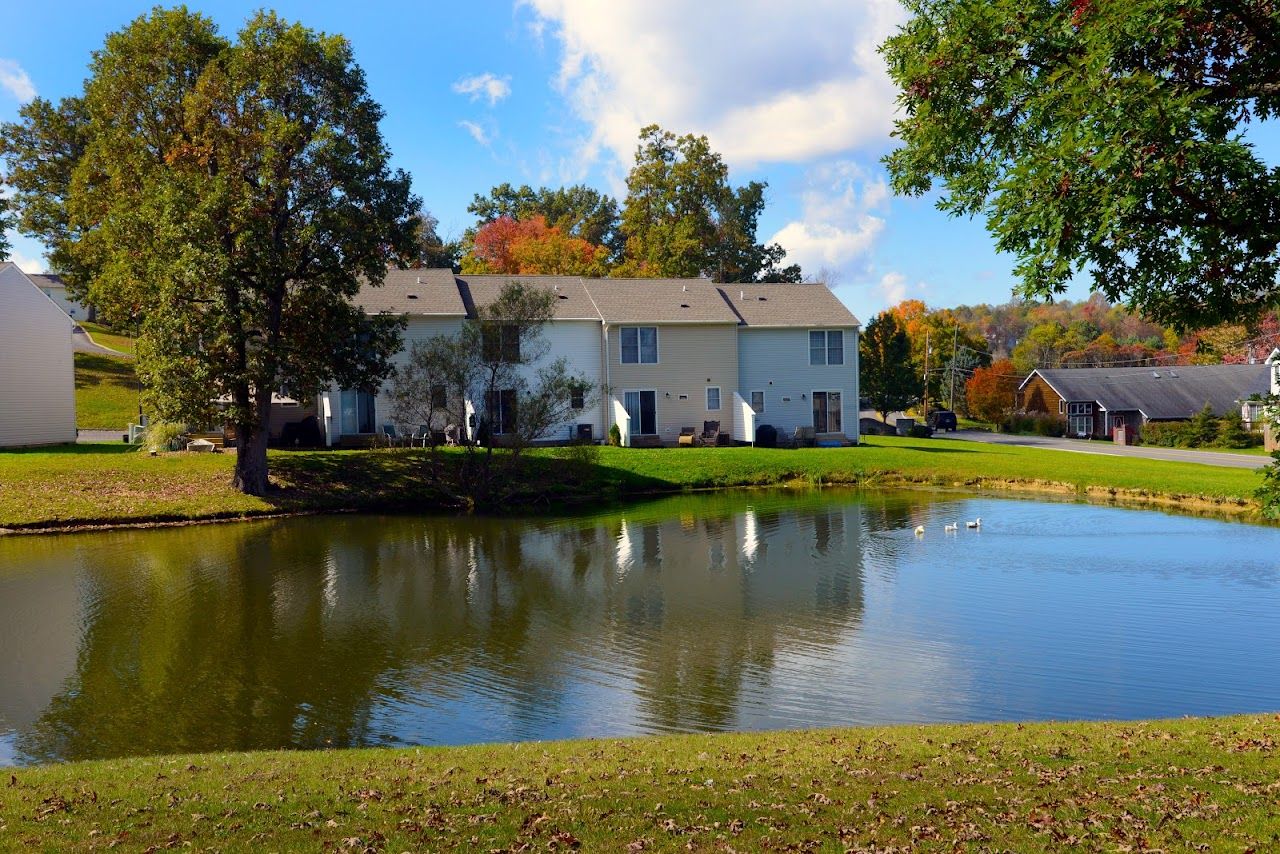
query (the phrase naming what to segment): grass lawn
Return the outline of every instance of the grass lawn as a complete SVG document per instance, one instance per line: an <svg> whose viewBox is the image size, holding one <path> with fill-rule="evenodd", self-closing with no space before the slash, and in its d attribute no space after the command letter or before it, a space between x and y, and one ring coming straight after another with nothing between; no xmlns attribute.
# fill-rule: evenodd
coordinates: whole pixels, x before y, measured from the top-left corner
<svg viewBox="0 0 1280 854"><path fill-rule="evenodd" d="M126 335L120 334L101 324L87 321L83 321L78 324L86 330L94 341L101 346L122 352L132 354L135 350L135 339Z"/></svg>
<svg viewBox="0 0 1280 854"><path fill-rule="evenodd" d="M75 368L75 388L77 427L84 429L117 429L123 434L129 423L137 421L139 386L132 361L118 357L78 352L74 354Z"/></svg>
<svg viewBox="0 0 1280 854"><path fill-rule="evenodd" d="M270 850L657 851L842 851L1031 851L1273 851L1280 842L1280 806L1276 778L1280 723L1268 715L1164 722L924 726L408 749L180 756L8 769L0 789L0 849L64 850L116 847L132 851L191 847L229 852Z"/></svg>
<svg viewBox="0 0 1280 854"><path fill-rule="evenodd" d="M1199 505L1249 513L1258 511L1252 496L1262 479L1256 471L1178 462L1074 454L1060 451L949 440L873 437L855 448L783 450L749 448L645 449L601 448L593 464L568 463L559 448L532 451L520 478L530 485L515 507L533 509L560 503L600 503L641 495L695 489L791 483L890 487L907 485L1017 489L1157 501L1184 507ZM281 512L354 509L455 509L457 504L427 472L428 454L423 451L272 452L272 477L279 488L266 499L246 497L229 489L234 455L171 454L154 457L115 444L0 453L0 528L38 527L215 518ZM457 452L443 454L444 465L457 465L462 455Z"/></svg>

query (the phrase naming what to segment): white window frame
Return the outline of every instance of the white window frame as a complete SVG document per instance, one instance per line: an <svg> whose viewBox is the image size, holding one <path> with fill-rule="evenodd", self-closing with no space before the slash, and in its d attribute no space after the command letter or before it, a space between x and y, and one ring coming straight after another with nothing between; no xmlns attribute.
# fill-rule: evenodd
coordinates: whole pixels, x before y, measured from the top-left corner
<svg viewBox="0 0 1280 854"><path fill-rule="evenodd" d="M843 406L845 395L844 389L838 388L810 389L809 406L809 422L816 430L817 425L813 424L812 407L817 394L826 394L827 406L827 428L831 427L830 406L830 395L835 394L840 396L839 416L840 426L839 431L826 430L821 432L829 433L836 432L844 433L845 427L845 422Z"/></svg>
<svg viewBox="0 0 1280 854"><path fill-rule="evenodd" d="M806 338L809 352L809 365L814 366L845 366L844 329L810 329ZM821 353L822 361L814 361L813 334L821 334L823 338L823 345ZM839 336L841 358L839 362L831 362L831 350L832 336Z"/></svg>
<svg viewBox="0 0 1280 854"><path fill-rule="evenodd" d="M720 386L707 386L705 390L706 411L721 411L722 405L722 395ZM715 390L716 401L716 405L711 407L711 392Z"/></svg>
<svg viewBox="0 0 1280 854"><path fill-rule="evenodd" d="M1058 409L1058 413L1061 415L1065 415L1067 411L1067 403L1064 399L1060 399Z"/></svg>
<svg viewBox="0 0 1280 854"><path fill-rule="evenodd" d="M765 392L762 390L749 390L749 403L756 414L763 414L766 409L766 405ZM754 401L755 394L760 396L760 405L758 409L756 407Z"/></svg>
<svg viewBox="0 0 1280 854"><path fill-rule="evenodd" d="M637 326L619 326L619 364L631 365L636 364L642 365L659 364L660 358L659 327L655 325L649 326ZM654 357L652 361L643 360L643 351L641 341L641 331L645 329L652 329L654 340ZM636 338L635 348L636 352L636 361L625 360L625 347L623 339L629 330L634 330Z"/></svg>

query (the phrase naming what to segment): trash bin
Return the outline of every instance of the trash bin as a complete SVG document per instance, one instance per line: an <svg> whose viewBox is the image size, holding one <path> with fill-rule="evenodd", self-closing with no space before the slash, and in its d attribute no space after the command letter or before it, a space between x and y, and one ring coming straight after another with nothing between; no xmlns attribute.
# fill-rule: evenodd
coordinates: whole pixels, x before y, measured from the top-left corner
<svg viewBox="0 0 1280 854"><path fill-rule="evenodd" d="M777 444L777 429L771 425L767 424L763 424L757 427L755 437L755 442L756 446L761 447L774 448Z"/></svg>

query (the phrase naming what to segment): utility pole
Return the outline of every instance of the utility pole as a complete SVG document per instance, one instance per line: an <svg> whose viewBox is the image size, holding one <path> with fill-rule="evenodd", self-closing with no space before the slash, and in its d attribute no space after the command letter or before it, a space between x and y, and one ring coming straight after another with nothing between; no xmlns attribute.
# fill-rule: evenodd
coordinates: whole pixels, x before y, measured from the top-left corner
<svg viewBox="0 0 1280 854"><path fill-rule="evenodd" d="M928 366L930 350L930 330L926 329L926 345L924 357L924 372L923 377L924 381L923 396L923 415L926 425L928 424L928 384L929 370Z"/></svg>
<svg viewBox="0 0 1280 854"><path fill-rule="evenodd" d="M957 368L958 325L953 327L953 346L949 373L950 377L949 410L955 412L954 400L955 384L955 376Z"/></svg>

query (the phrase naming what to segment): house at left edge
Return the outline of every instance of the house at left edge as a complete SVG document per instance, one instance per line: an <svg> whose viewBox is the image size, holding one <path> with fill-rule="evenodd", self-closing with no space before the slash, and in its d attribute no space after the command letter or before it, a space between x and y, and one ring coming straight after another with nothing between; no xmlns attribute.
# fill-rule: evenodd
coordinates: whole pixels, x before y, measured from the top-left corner
<svg viewBox="0 0 1280 854"><path fill-rule="evenodd" d="M0 263L0 447L28 446L73 443L76 439L75 384L72 344L73 319L41 288L42 277L25 273L12 262Z"/></svg>
<svg viewBox="0 0 1280 854"><path fill-rule="evenodd" d="M617 425L624 445L672 445L682 432L716 423L724 437L743 444L755 441L757 428L766 423L788 437L800 428L820 444L852 444L858 440L858 321L824 284L716 284L707 279L594 279L575 276L456 275L447 269L390 270L381 286L363 288L355 300L367 314L399 314L406 319L403 348L392 360L397 367L406 364L411 345L438 335L452 335L477 318L478 309L494 301L507 283L518 281L554 294L555 318L544 327L547 360L565 358L572 372L583 375L598 391L595 404L576 410L571 419L549 431L542 441L601 440ZM366 444L392 423L387 384L378 389L325 389L317 396L315 411L328 446ZM470 434L477 419L487 420L500 437L514 399L501 392L491 401L466 401ZM532 373L541 366L537 362L521 368ZM400 431L417 425L394 425Z"/></svg>

